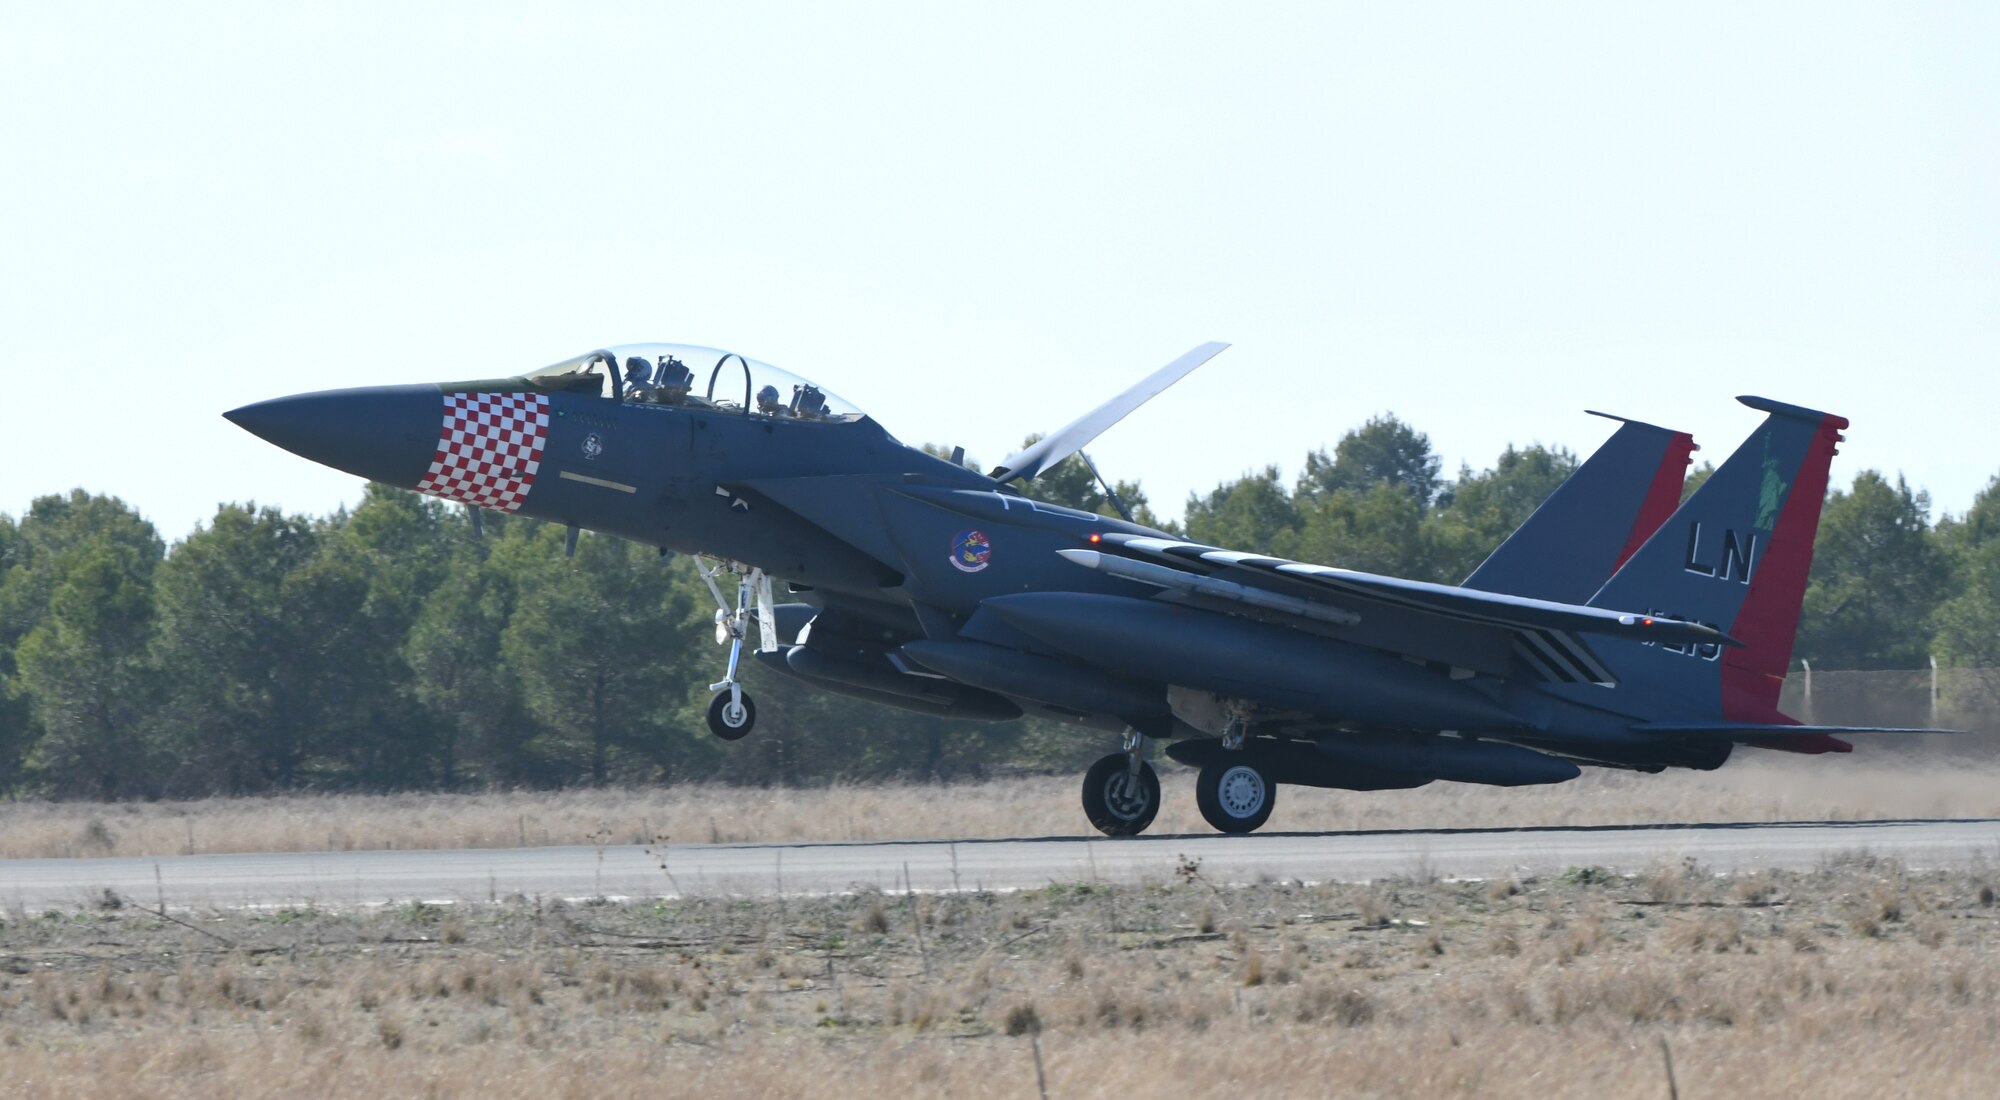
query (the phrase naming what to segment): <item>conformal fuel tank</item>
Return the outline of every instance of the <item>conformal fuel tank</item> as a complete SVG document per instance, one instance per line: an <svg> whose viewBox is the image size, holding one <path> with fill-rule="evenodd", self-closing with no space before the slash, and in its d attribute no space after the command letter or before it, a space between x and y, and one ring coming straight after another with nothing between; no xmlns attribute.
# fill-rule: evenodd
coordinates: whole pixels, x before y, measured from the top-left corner
<svg viewBox="0 0 2000 1100"><path fill-rule="evenodd" d="M986 599L981 606L1012 626L1053 648L1097 666L1154 681L1177 684L1332 718L1418 729L1498 731L1523 728L1522 720L1477 689L1440 671L1384 652L1239 617L1129 597L1071 592L1014 594Z"/></svg>
<svg viewBox="0 0 2000 1100"><path fill-rule="evenodd" d="M1052 658L974 641L917 640L905 643L900 651L922 665L958 681L1004 695L1025 698L1083 713L1117 715L1129 722L1148 717L1164 719L1170 714L1164 692L1158 685L1145 685Z"/></svg>

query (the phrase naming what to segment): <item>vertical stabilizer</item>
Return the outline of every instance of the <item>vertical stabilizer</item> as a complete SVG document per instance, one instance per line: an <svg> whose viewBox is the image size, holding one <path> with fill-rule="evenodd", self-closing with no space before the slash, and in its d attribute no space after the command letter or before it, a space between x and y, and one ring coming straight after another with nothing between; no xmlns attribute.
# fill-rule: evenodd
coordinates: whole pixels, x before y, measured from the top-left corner
<svg viewBox="0 0 2000 1100"><path fill-rule="evenodd" d="M1629 559L1589 603L1708 624L1744 643L1740 647L1606 642L1600 654L1622 682L1638 694L1673 699L1676 711L1742 722L1786 722L1776 703L1789 664L1832 459L1847 419L1757 397L1740 397L1741 403L1767 413L1767 419Z"/></svg>
<svg viewBox="0 0 2000 1100"><path fill-rule="evenodd" d="M1463 587L1568 603L1585 603L1675 510L1695 444L1689 434L1602 413L1591 414L1622 421L1620 428L1559 486L1535 512L1463 582Z"/></svg>

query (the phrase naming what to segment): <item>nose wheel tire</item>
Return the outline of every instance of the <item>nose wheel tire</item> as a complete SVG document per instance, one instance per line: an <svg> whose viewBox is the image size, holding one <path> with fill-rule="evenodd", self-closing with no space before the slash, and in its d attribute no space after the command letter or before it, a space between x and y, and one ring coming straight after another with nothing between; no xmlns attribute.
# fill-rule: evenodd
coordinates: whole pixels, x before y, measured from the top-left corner
<svg viewBox="0 0 2000 1100"><path fill-rule="evenodd" d="M1129 755L1115 752L1096 761L1087 772L1083 782L1082 801L1087 818L1096 829L1109 836L1132 836L1143 832L1154 820L1161 801L1160 787L1157 775L1150 763L1141 762L1137 777L1131 773Z"/></svg>
<svg viewBox="0 0 2000 1100"><path fill-rule="evenodd" d="M1198 775L1196 786L1197 805L1204 819L1222 833L1247 834L1261 827L1270 817L1275 801L1276 785L1255 765L1237 760L1225 760L1204 765Z"/></svg>
<svg viewBox="0 0 2000 1100"><path fill-rule="evenodd" d="M729 741L737 740L748 734L754 727L756 719L756 709L753 701L747 693L740 693L734 698L731 691L725 690L716 694L707 708L707 723L710 730L716 737Z"/></svg>

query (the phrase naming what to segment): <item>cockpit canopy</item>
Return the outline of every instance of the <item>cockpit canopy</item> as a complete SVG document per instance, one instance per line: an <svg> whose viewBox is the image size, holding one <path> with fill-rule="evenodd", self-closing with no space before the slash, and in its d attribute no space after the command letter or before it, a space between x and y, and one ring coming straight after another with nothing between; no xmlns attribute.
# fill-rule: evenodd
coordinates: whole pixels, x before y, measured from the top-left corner
<svg viewBox="0 0 2000 1100"><path fill-rule="evenodd" d="M538 388L613 397L623 402L712 409L752 416L824 421L860 420L862 413L848 402L778 367L718 349L681 344L643 343L613 346L589 352L528 374L527 381Z"/></svg>

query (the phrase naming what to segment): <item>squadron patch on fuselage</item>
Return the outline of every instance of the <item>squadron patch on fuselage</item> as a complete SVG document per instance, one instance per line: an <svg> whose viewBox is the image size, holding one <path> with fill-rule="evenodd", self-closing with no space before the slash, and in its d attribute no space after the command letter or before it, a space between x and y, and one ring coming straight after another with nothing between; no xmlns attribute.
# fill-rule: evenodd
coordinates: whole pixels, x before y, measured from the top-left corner
<svg viewBox="0 0 2000 1100"><path fill-rule="evenodd" d="M449 393L444 396L440 440L426 476L416 487L419 491L489 509L510 512L517 510L534 482L546 442L550 420L547 396L539 394L507 393Z"/></svg>
<svg viewBox="0 0 2000 1100"><path fill-rule="evenodd" d="M975 573L984 570L990 563L992 549L990 541L984 533L977 529L965 529L953 538L949 560L956 569L968 573Z"/></svg>

